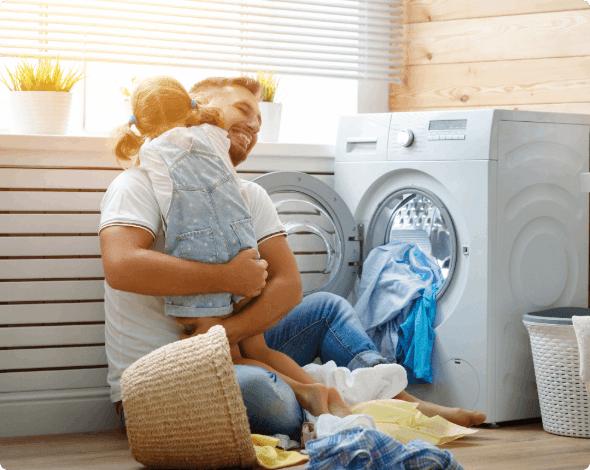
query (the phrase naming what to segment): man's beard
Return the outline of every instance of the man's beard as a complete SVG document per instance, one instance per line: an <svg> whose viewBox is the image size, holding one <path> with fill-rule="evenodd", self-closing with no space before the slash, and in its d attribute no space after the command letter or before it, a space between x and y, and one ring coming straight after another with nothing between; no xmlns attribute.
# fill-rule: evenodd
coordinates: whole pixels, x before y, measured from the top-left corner
<svg viewBox="0 0 590 470"><path fill-rule="evenodd" d="M241 146L235 146L233 142L231 142L230 148L228 153L234 167L238 166L241 163L246 160L247 156L246 152L239 147Z"/></svg>

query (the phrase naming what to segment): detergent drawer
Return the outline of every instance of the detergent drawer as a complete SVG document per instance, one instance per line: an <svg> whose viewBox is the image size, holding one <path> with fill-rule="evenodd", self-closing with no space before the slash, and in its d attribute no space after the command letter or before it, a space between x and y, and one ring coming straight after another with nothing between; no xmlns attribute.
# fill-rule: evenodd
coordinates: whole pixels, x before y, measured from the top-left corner
<svg viewBox="0 0 590 470"><path fill-rule="evenodd" d="M335 161L352 161L356 162L363 161L385 161L387 152L388 138L389 129L392 115L391 113L383 113L381 114L363 114L359 115L342 117L340 118L336 145L336 150Z"/></svg>

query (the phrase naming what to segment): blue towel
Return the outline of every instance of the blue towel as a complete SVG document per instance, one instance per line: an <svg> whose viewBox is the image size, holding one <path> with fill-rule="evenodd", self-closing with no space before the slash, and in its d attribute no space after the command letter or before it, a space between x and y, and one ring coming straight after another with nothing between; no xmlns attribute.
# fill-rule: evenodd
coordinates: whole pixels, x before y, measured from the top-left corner
<svg viewBox="0 0 590 470"><path fill-rule="evenodd" d="M444 281L441 270L435 258L422 252L415 243L402 243L392 242L373 249L363 264L363 270L357 303L354 307L368 335L382 355L392 362L398 362L397 352L398 348L398 332L402 325L411 318L410 323L424 321L424 314L433 320L427 322L431 330L436 308L434 295L430 296L428 306L422 295L430 291L435 293ZM415 365L408 369L414 358L421 358L426 354L429 368L431 347L428 353L429 333L427 328L421 328L410 336L407 324L403 335L405 343L402 347L407 370L413 375ZM411 342L423 349L425 354L409 354ZM421 373L417 380L428 381L428 374ZM414 312L417 303L423 305ZM425 370L423 365L418 370Z"/></svg>
<svg viewBox="0 0 590 470"><path fill-rule="evenodd" d="M421 440L414 440L405 445L388 435L380 431L358 427L353 427L319 439L311 440L306 443L306 449L309 454L309 461L306 466L306 470L414 470L465 470L448 450L442 450L431 444Z"/></svg>
<svg viewBox="0 0 590 470"><path fill-rule="evenodd" d="M410 314L398 330L398 340L396 352L396 362L404 366L410 377L414 378L417 383L433 383L431 359L435 333L432 327L436 313L436 293L439 288L435 285L425 291L422 297L416 300Z"/></svg>

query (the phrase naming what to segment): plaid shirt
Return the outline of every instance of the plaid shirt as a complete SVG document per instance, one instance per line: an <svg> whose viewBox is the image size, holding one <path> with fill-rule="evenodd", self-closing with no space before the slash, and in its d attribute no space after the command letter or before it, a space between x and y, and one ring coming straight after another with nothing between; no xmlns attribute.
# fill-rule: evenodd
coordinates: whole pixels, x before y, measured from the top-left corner
<svg viewBox="0 0 590 470"><path fill-rule="evenodd" d="M305 470L336 470L341 469L358 470L465 470L448 450L443 451L431 444L421 440L415 440L405 445L384 433L376 430L354 427L323 438L310 441L306 444L310 459Z"/></svg>

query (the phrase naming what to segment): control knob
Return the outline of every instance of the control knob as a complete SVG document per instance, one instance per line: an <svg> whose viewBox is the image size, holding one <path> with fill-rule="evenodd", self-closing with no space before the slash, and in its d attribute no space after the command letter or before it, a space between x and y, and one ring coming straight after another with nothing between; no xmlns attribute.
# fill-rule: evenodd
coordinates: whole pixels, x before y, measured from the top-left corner
<svg viewBox="0 0 590 470"><path fill-rule="evenodd" d="M405 147L409 147L413 143L414 139L414 135L412 131L408 129L404 129L399 132L397 136L397 143Z"/></svg>

